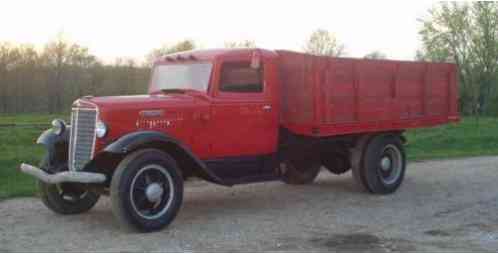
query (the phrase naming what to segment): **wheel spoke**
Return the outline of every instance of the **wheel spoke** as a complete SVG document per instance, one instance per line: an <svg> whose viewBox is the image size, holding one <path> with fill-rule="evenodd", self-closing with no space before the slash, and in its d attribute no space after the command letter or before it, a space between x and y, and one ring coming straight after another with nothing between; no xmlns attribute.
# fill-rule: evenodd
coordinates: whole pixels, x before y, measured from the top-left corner
<svg viewBox="0 0 498 254"><path fill-rule="evenodd" d="M142 195L137 198L137 202L136 203L139 208L143 208L143 206L147 203L147 199L145 195Z"/></svg>
<svg viewBox="0 0 498 254"><path fill-rule="evenodd" d="M152 171L150 172L149 173L149 177L151 182L157 182L159 181L161 177L159 173L156 171Z"/></svg>
<svg viewBox="0 0 498 254"><path fill-rule="evenodd" d="M143 174L145 175L145 179L146 185L148 185L152 183L151 179L148 173Z"/></svg>
<svg viewBox="0 0 498 254"><path fill-rule="evenodd" d="M145 196L145 192L144 189L136 187L132 190L134 197L140 197Z"/></svg>
<svg viewBox="0 0 498 254"><path fill-rule="evenodd" d="M75 195L71 193L63 192L61 194L62 199L72 202L74 202L78 200L78 197Z"/></svg>

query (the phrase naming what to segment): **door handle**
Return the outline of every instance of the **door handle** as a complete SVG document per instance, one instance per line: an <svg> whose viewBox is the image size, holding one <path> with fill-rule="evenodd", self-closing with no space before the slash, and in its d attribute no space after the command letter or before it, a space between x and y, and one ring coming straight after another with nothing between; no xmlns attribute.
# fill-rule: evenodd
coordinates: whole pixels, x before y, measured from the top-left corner
<svg viewBox="0 0 498 254"><path fill-rule="evenodd" d="M272 107L270 106L272 105L265 105L261 108L263 108L263 110L268 111L270 111Z"/></svg>

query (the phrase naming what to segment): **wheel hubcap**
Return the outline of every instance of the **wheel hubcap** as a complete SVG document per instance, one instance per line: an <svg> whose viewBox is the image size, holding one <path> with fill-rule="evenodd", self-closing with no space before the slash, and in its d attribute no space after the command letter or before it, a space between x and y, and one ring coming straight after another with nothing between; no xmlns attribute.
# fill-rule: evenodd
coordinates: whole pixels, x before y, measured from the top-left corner
<svg viewBox="0 0 498 254"><path fill-rule="evenodd" d="M387 171L391 169L392 162L390 158L388 156L384 156L381 160L381 168L382 170Z"/></svg>
<svg viewBox="0 0 498 254"><path fill-rule="evenodd" d="M156 202L160 200L161 199L164 192L164 190L159 183L152 183L147 186L145 192L147 199L151 202Z"/></svg>
<svg viewBox="0 0 498 254"><path fill-rule="evenodd" d="M379 164L379 171L380 179L383 183L387 185L394 184L400 178L403 166L403 158L400 150L393 144L388 144L383 150L381 158Z"/></svg>

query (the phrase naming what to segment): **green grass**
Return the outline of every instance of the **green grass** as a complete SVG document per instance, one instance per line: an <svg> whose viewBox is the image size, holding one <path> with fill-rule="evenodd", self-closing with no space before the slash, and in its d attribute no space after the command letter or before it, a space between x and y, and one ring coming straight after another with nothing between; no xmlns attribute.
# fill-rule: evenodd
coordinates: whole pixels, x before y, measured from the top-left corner
<svg viewBox="0 0 498 254"><path fill-rule="evenodd" d="M43 155L44 151L43 147L34 144L37 137L43 130L39 128L0 128L0 200L8 197L33 195L35 188L35 183L34 179L21 173L17 170L21 162L30 163L34 165L38 165L38 161Z"/></svg>
<svg viewBox="0 0 498 254"><path fill-rule="evenodd" d="M51 120L55 118L64 118L64 116L58 115L36 114L24 114L20 115L0 115L0 125L13 123L22 125L37 124L47 124L47 127L40 126L36 127L23 126L21 127L0 127L0 200L10 197L31 196L35 193L36 188L36 184L34 179L21 173L17 170L20 164L24 162L37 165L45 152L43 146L35 144L37 137L42 133L44 129L49 128Z"/></svg>
<svg viewBox="0 0 498 254"><path fill-rule="evenodd" d="M498 155L498 118L480 118L478 122L473 118L465 118L460 123L450 124L438 127L425 129L420 129L408 131L406 136L408 141L407 147L408 157L409 160L416 160L435 159L461 157L491 155Z"/></svg>
<svg viewBox="0 0 498 254"><path fill-rule="evenodd" d="M13 123L22 125L27 124L45 124L49 125L53 119L60 118L66 120L69 118L69 113L68 115L50 114L19 114L17 115L0 115L0 125L3 124L13 124Z"/></svg>
<svg viewBox="0 0 498 254"><path fill-rule="evenodd" d="M407 149L409 160L437 159L485 155L498 155L498 118L480 118L478 125L474 118L466 118L460 123L433 128L408 131L406 136L408 140ZM44 147L35 144L36 139L44 129L43 127L33 127L23 126L21 127L0 127L0 200L11 197L28 196L33 196L37 188L34 179L17 171L18 167L23 161L37 166L44 153ZM0 114L0 124L18 123L16 124L49 123L54 118L61 117L56 115L32 115L6 116Z"/></svg>

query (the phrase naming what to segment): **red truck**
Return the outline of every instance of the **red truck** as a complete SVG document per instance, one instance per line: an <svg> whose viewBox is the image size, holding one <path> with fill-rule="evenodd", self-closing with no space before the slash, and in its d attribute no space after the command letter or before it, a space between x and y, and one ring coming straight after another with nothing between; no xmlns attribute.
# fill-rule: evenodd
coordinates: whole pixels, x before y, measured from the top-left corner
<svg viewBox="0 0 498 254"><path fill-rule="evenodd" d="M158 230L171 223L182 205L185 178L196 177L225 186L265 181L280 180L289 184L310 184L315 178L322 167L337 175L351 170L355 180L366 191L377 194L393 193L402 183L406 165L403 132L408 129L433 126L459 120L457 105L457 69L454 64L325 57L287 51L256 49L192 50L168 55L154 63L148 95L105 97L87 96L76 100L72 106L71 124L56 119L52 123L53 127L39 136L37 143L46 146L47 154L39 167L22 164L20 170L39 179L40 197L47 207L59 214L72 214L85 212L92 208L101 195L110 195L113 213L122 224L128 228L144 232Z"/></svg>

